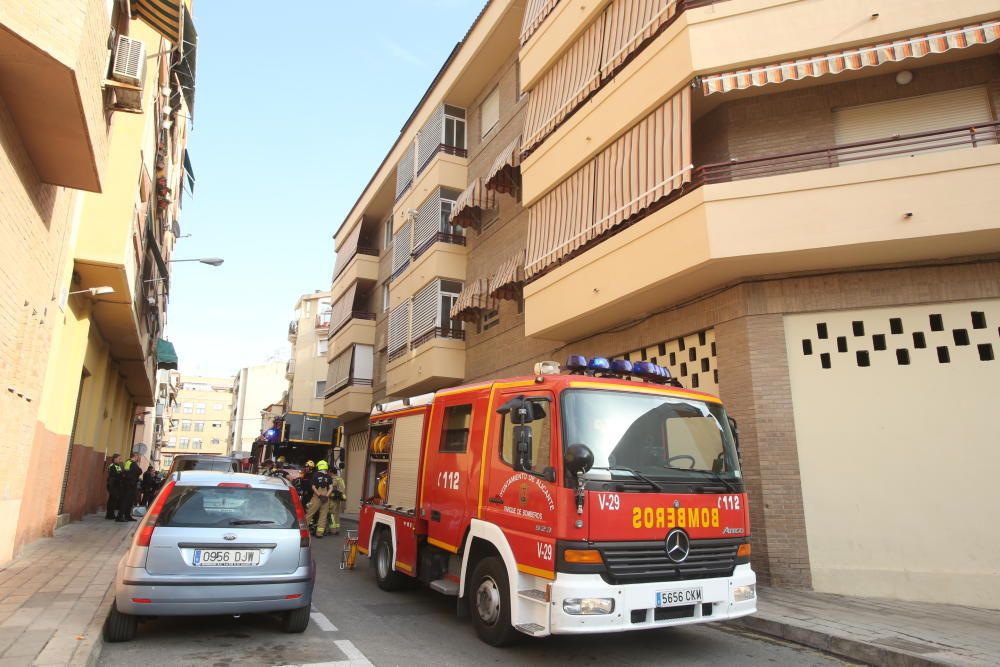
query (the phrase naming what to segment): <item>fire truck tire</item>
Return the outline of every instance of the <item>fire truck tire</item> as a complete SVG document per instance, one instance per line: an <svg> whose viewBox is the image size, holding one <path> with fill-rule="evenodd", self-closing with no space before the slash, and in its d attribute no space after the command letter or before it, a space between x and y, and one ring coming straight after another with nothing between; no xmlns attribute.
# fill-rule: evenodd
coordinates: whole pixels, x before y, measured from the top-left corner
<svg viewBox="0 0 1000 667"><path fill-rule="evenodd" d="M384 532L378 539L375 549L374 562L377 585L384 591L397 591L403 588L406 582L403 576L394 570L394 553L390 542Z"/></svg>
<svg viewBox="0 0 1000 667"><path fill-rule="evenodd" d="M488 644L499 647L511 644L518 638L519 634L511 625L511 604L507 572L501 559L497 557L487 557L480 560L475 566L469 584L468 592L469 598L468 605L473 624L480 639Z"/></svg>

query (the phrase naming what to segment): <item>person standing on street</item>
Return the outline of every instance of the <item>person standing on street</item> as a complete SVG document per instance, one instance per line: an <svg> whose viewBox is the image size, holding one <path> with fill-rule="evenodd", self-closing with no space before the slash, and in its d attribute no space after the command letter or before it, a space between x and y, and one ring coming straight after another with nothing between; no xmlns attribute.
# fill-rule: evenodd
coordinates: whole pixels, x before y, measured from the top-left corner
<svg viewBox="0 0 1000 667"><path fill-rule="evenodd" d="M335 468L335 474L332 478L330 509L330 522L332 531L331 535L339 535L340 531L340 517L346 497L346 490L344 481L339 468Z"/></svg>
<svg viewBox="0 0 1000 667"><path fill-rule="evenodd" d="M116 519L120 504L120 499L122 484L123 468L121 464L121 454L114 454L109 465L107 473L107 485L108 497L106 507L106 514L105 518L108 520Z"/></svg>
<svg viewBox="0 0 1000 667"><path fill-rule="evenodd" d="M298 492L302 503L304 507L308 507L313 495L312 490L312 477L314 473L314 462L310 460L306 462L305 466L303 467L301 475L292 482L293 486Z"/></svg>
<svg viewBox="0 0 1000 667"><path fill-rule="evenodd" d="M141 502L145 507L149 507L156 493L157 482L156 481L156 474L152 465L150 465L143 474L141 483L142 493Z"/></svg>
<svg viewBox="0 0 1000 667"><path fill-rule="evenodd" d="M131 457L125 463L123 467L122 486L119 515L117 521L121 522L136 521L132 516L132 510L135 504L141 476L142 472L139 463L139 453L132 453Z"/></svg>
<svg viewBox="0 0 1000 667"><path fill-rule="evenodd" d="M321 539L326 531L331 502L330 496L335 482L328 471L329 464L322 460L317 463L317 471L313 474L311 486L313 497L309 504L306 520L308 524L318 514L315 532L316 539Z"/></svg>

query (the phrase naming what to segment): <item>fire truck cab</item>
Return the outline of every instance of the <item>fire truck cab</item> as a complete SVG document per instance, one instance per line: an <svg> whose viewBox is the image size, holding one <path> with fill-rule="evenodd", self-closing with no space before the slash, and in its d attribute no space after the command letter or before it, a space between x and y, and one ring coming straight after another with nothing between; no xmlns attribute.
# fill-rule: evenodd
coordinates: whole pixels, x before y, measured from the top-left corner
<svg viewBox="0 0 1000 667"><path fill-rule="evenodd" d="M538 363L535 375L469 385L375 407L370 418L369 449L359 528L359 551L370 556L379 587L392 591L414 577L440 593L457 597L459 611L470 615L481 640L503 646L518 636L609 632L730 619L756 611L756 577L751 568L749 516L731 420L717 397L669 385L669 374L653 364L572 357L570 367L576 374L559 374L558 363Z"/></svg>

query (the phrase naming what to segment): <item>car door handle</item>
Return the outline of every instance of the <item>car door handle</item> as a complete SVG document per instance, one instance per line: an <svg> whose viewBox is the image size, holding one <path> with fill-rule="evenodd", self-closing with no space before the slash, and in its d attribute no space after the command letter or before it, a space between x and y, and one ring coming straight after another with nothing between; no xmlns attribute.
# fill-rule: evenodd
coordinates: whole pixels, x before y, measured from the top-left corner
<svg viewBox="0 0 1000 667"><path fill-rule="evenodd" d="M497 496L496 496L488 498L489 502L502 505L504 504L504 500L501 497Z"/></svg>

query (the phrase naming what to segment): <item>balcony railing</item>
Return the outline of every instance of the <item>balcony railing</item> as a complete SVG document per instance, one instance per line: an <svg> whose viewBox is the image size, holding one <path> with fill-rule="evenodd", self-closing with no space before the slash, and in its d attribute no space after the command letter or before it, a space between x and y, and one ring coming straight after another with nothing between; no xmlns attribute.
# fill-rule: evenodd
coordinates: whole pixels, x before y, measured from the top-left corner
<svg viewBox="0 0 1000 667"><path fill-rule="evenodd" d="M439 232L428 239L418 247L412 251L411 256L414 259L418 258L428 250L434 244L440 242L466 246L466 237L458 235Z"/></svg>
<svg viewBox="0 0 1000 667"><path fill-rule="evenodd" d="M726 163L707 164L695 169L692 180L696 184L709 184L836 167L858 162L913 155L963 147L973 148L1000 143L1000 122L987 123L904 135L898 135L888 138L846 144L815 150L793 153L778 154L743 160L734 159Z"/></svg>
<svg viewBox="0 0 1000 667"><path fill-rule="evenodd" d="M454 329L438 327L434 327L422 334L412 339L410 345L410 349L413 350L433 339L438 338L461 340L465 339L465 332L460 329Z"/></svg>
<svg viewBox="0 0 1000 667"><path fill-rule="evenodd" d="M332 312L325 312L316 315L315 326L317 330L329 329L331 320Z"/></svg>
<svg viewBox="0 0 1000 667"><path fill-rule="evenodd" d="M351 377L336 384L325 393L325 398L329 398L349 387L356 386L371 387L373 381L369 378L355 378Z"/></svg>
<svg viewBox="0 0 1000 667"><path fill-rule="evenodd" d="M387 362L391 362L395 360L404 356L410 349L408 345L404 345L388 353L387 358Z"/></svg>
<svg viewBox="0 0 1000 667"><path fill-rule="evenodd" d="M349 316L345 320L329 333L329 338L332 338L349 324L353 320L359 320L376 321L376 313L365 311L352 311Z"/></svg>
<svg viewBox="0 0 1000 667"><path fill-rule="evenodd" d="M418 177L424 170L438 153L443 153L454 156L463 158L467 158L467 149L452 146L442 143L437 146L429 155L423 158L423 161L417 173Z"/></svg>
<svg viewBox="0 0 1000 667"><path fill-rule="evenodd" d="M288 338L293 341L297 336L297 332L298 326L296 321L290 321L288 328Z"/></svg>

